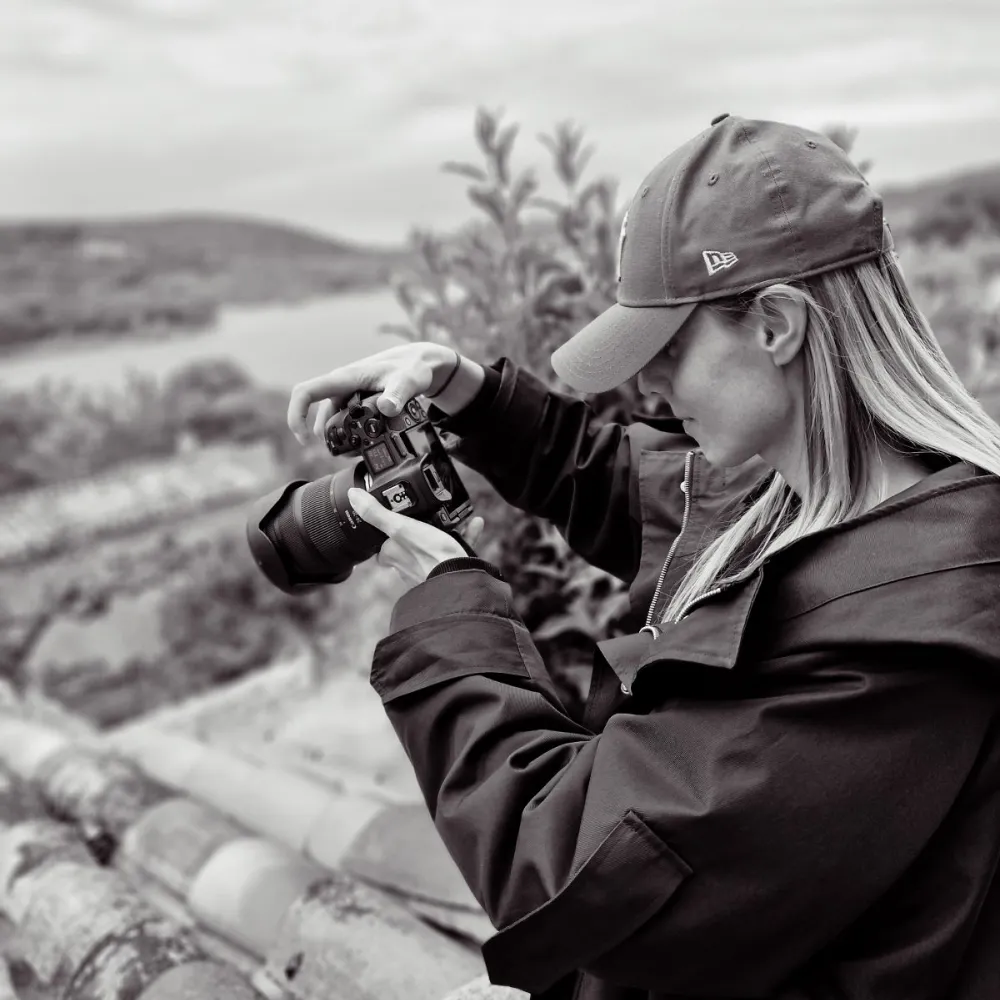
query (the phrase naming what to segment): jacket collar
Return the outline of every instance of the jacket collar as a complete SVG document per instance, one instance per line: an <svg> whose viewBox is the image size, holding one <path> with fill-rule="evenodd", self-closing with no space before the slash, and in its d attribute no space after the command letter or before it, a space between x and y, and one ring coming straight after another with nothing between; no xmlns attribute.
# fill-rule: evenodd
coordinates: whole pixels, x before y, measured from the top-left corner
<svg viewBox="0 0 1000 1000"><path fill-rule="evenodd" d="M678 622L665 627L655 639L649 632L640 632L597 642L598 652L618 676L625 691L630 692L640 672L651 665L671 661L681 661L730 670L735 665L748 619L763 578L763 568L758 568L752 575L732 585L710 601L699 606L696 614L690 614Z"/></svg>
<svg viewBox="0 0 1000 1000"><path fill-rule="evenodd" d="M836 598L867 589L964 566L1000 561L1000 478L960 461L935 472L864 514L800 540L698 607L696 612L664 628L655 638L646 631L597 642L598 652L621 679L623 690L630 692L641 672L654 664L677 661L730 670L735 666L748 621L766 572L787 575L795 584L782 588L783 607L773 610L778 621L802 614Z"/></svg>

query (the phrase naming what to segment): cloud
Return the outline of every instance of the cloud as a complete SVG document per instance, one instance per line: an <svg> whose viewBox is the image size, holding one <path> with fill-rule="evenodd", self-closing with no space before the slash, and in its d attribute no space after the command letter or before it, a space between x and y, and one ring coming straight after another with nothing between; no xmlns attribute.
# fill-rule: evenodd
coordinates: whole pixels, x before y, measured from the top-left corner
<svg viewBox="0 0 1000 1000"><path fill-rule="evenodd" d="M58 13L60 9L71 6L76 10L98 15L123 25L133 25L157 29L198 30L227 23L233 19L234 13L233 5L224 0L34 0L33 7L43 6ZM257 5L258 0L245 0L240 6L250 11Z"/></svg>
<svg viewBox="0 0 1000 1000"><path fill-rule="evenodd" d="M578 0L572 5L524 0L165 0L3 0L0 4L0 163L9 204L26 213L61 214L216 207L302 220L359 238L397 239L413 222L445 226L469 214L460 182L439 172L442 160L478 158L472 132L475 106L500 107L523 126L514 159L544 167L549 159L533 136L567 117L581 123L598 149L591 170L616 175L627 192L656 161L722 111L794 120L817 127L835 120L861 125L859 151L873 154L888 177L1000 155L1000 88L995 65L1000 16L973 0L954 0L947 7L892 1L772 0L764 19L736 0L673 0Z"/></svg>
<svg viewBox="0 0 1000 1000"><path fill-rule="evenodd" d="M1000 92L986 88L976 87L944 95L927 91L872 101L847 101L840 103L809 105L794 103L778 106L778 119L820 123L847 122L860 127L881 127L895 129L918 125L934 125L938 123L975 122L990 116L1000 117Z"/></svg>

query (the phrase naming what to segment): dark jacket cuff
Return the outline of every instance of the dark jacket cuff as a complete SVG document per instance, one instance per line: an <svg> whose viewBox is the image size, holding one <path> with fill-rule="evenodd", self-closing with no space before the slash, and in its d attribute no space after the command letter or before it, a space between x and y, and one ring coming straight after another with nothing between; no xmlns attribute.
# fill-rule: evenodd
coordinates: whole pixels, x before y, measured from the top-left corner
<svg viewBox="0 0 1000 1000"><path fill-rule="evenodd" d="M501 382L500 370L504 359L500 359L488 367L484 367L485 378L476 396L456 414L448 414L432 403L428 408L428 415L433 424L440 429L459 436L463 436L470 431L488 414L496 398Z"/></svg>
<svg viewBox="0 0 1000 1000"><path fill-rule="evenodd" d="M457 562L476 563L434 575L433 570L426 579L406 592L397 600L391 615L389 634L447 616L458 614L487 614L519 620L512 603L511 585L489 572L483 572L478 564L483 561L458 557Z"/></svg>
<svg viewBox="0 0 1000 1000"><path fill-rule="evenodd" d="M501 582L506 582L501 570L493 564L478 557L464 556L447 559L437 564L427 575L427 580L444 573L451 571L469 569L480 569L484 570Z"/></svg>

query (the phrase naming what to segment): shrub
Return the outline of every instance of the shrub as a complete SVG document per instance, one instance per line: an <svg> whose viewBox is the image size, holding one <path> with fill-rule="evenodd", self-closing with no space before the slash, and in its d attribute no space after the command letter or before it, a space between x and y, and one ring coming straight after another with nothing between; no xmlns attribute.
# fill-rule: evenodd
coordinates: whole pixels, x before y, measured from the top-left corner
<svg viewBox="0 0 1000 1000"><path fill-rule="evenodd" d="M172 455L181 437L190 437L201 443L269 441L281 460L288 450L284 416L287 403L285 393L254 384L244 370L232 361L211 359L191 363L177 370L160 385L154 377L132 374L120 388L85 387L71 381L43 380L29 389L11 389L0 393L0 494L88 476L130 460Z"/></svg>
<svg viewBox="0 0 1000 1000"><path fill-rule="evenodd" d="M615 184L608 179L584 180L584 169L594 149L584 146L582 131L571 123L558 124L551 135L538 136L550 155L562 190L558 198L541 197L534 169L513 170L510 162L519 126L501 124L501 115L479 109L474 132L484 163L447 162L442 169L468 180L468 197L481 216L451 237L417 231L411 235L418 263L409 274L394 274L393 287L411 325L387 324L382 329L411 339L443 342L485 365L501 355L532 372L554 390L578 396L553 373L548 358L556 348L615 301L618 236L622 218L615 208ZM517 606L555 677L571 700L581 694L572 670L590 659L591 642L628 629L625 585L578 558L548 523L514 510L476 477L469 486L488 527L482 553L498 562L511 582ZM590 399L599 419L630 422L633 412L654 413L631 382Z"/></svg>

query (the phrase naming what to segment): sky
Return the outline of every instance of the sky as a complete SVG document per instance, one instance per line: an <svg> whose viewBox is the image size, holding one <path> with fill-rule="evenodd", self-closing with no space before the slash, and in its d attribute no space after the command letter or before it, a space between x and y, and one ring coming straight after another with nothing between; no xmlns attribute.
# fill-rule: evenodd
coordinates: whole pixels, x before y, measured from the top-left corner
<svg viewBox="0 0 1000 1000"><path fill-rule="evenodd" d="M787 121L816 129L840 121L860 128L855 154L876 162L870 178L877 187L1000 162L1000 3L991 0L376 0L0 0L0 218L116 216L177 211L224 211L296 223L343 238L385 244L401 242L413 226L445 230L473 216L462 180L439 169L444 160L480 160L472 130L477 106L504 110L503 121L521 125L512 165L538 169L544 195L560 192L538 134L567 119L577 123L597 149L586 175L616 177L622 205L653 165L723 112Z"/></svg>

